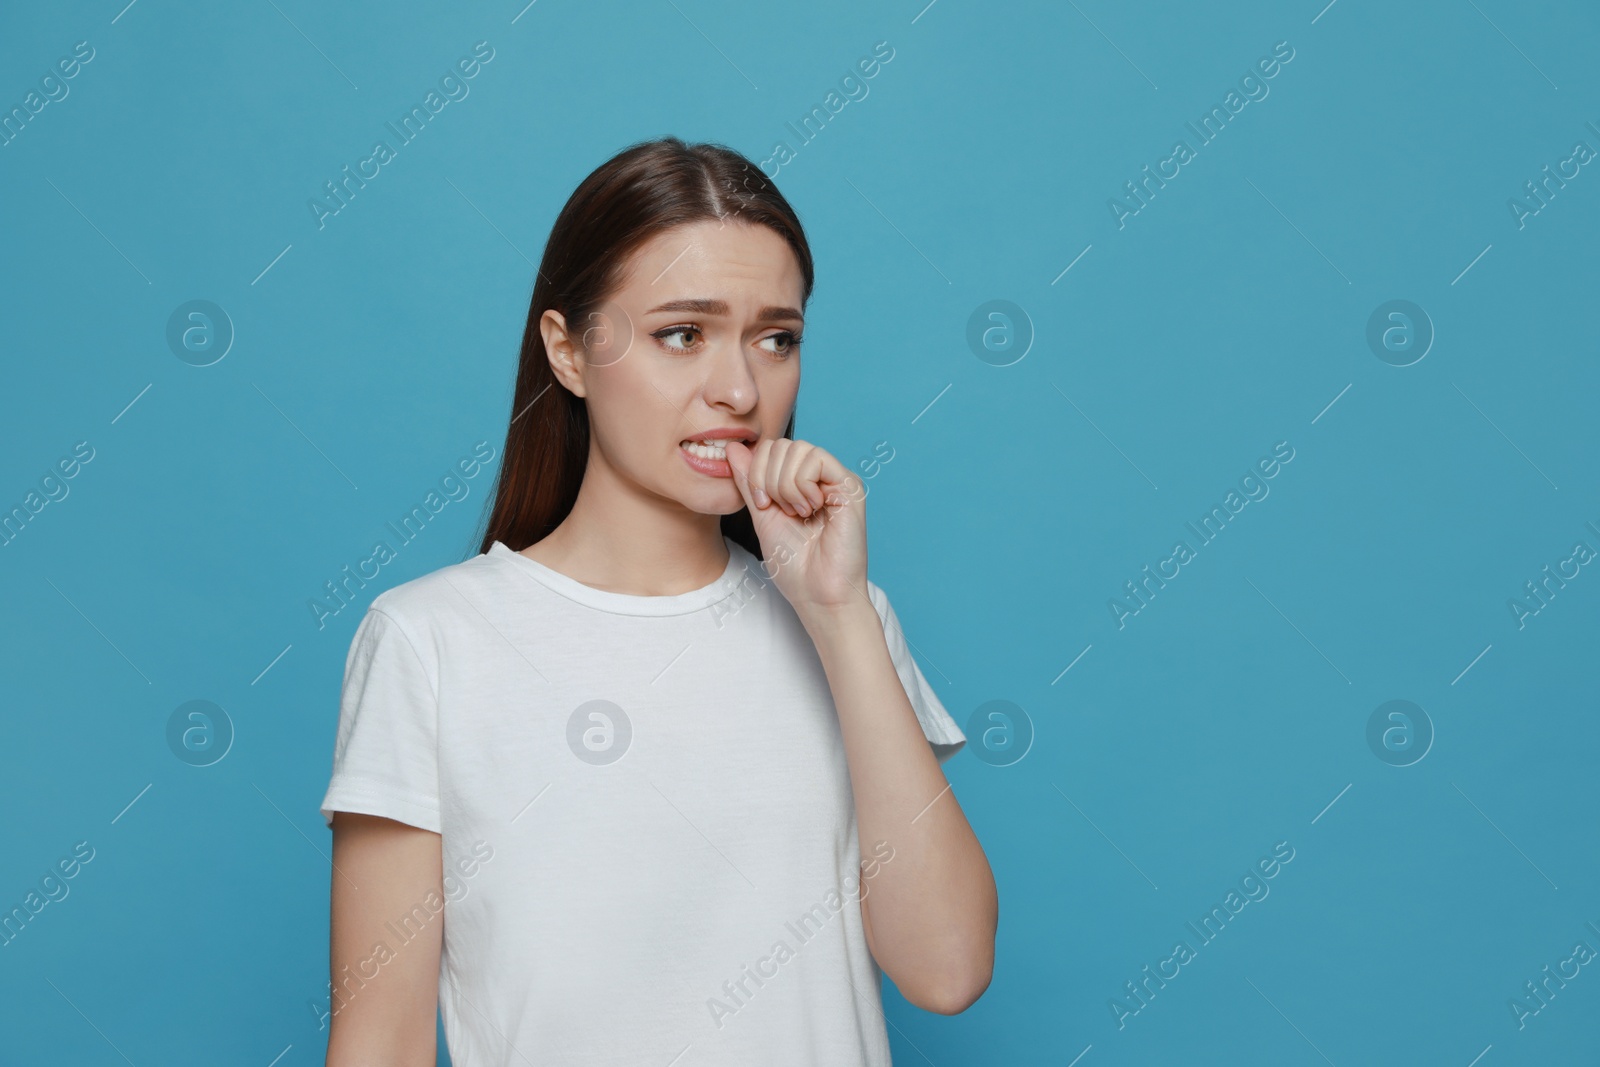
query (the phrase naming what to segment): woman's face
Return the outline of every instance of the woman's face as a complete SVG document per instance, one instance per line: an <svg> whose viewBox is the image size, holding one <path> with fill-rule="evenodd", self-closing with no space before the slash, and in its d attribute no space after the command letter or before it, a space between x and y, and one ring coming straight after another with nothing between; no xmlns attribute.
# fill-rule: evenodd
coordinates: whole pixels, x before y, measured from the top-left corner
<svg viewBox="0 0 1600 1067"><path fill-rule="evenodd" d="M783 435L799 387L802 277L796 257L784 239L768 227L740 222L701 221L663 231L635 252L621 287L589 322L564 323L558 311L546 311L541 324L556 376L586 402L591 432L590 477L613 478L702 514L729 514L744 506L720 447L687 443L697 435L737 430L748 443Z"/></svg>

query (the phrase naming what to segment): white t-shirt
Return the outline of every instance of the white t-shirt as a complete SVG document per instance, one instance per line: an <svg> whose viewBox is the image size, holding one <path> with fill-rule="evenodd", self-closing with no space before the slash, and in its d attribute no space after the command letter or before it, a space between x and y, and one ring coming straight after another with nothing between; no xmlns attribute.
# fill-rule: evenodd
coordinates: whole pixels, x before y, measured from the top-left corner
<svg viewBox="0 0 1600 1067"><path fill-rule="evenodd" d="M589 587L496 542L488 552L396 586L375 598L355 634L347 659L331 781L320 810L379 815L441 833L446 892L393 919L383 945L335 983L335 1007L351 999L430 921L444 920L439 997L449 1050L456 1067L533 1064L812 1065L877 1067L891 1063L880 997L881 971L869 952L860 919L861 859L850 779L835 705L816 649L792 607L748 551L725 537L731 555L724 575L703 588L673 596L633 596ZM943 764L966 740L917 667L885 593L868 581L893 662L920 724ZM893 863L891 841L868 855Z"/></svg>

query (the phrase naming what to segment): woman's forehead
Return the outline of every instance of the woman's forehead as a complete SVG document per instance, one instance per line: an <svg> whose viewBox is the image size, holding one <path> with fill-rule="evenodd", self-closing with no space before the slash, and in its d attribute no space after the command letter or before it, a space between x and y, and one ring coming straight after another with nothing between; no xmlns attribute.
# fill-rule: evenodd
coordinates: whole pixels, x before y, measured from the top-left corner
<svg viewBox="0 0 1600 1067"><path fill-rule="evenodd" d="M726 303L798 307L803 284L799 264L789 244L777 233L766 226L705 220L665 230L646 241L631 258L630 270L618 295L649 309L673 300L721 300Z"/></svg>

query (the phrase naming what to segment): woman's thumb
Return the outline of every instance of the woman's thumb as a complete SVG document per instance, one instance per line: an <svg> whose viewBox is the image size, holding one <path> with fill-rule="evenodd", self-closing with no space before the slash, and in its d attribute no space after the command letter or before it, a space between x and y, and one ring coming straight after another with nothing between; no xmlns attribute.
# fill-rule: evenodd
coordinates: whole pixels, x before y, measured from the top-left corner
<svg viewBox="0 0 1600 1067"><path fill-rule="evenodd" d="M725 447L725 454L732 470L736 487L750 510L755 511L756 507L748 483L748 472L753 452L743 442L729 440Z"/></svg>

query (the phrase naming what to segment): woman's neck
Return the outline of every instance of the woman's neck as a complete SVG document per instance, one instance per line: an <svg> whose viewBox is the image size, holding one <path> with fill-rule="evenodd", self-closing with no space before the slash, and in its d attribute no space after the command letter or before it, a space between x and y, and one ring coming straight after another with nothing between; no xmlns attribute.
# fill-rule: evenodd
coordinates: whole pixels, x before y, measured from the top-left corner
<svg viewBox="0 0 1600 1067"><path fill-rule="evenodd" d="M640 487L614 484L615 476L606 477L591 464L571 512L547 537L522 550L522 554L582 584L605 591L638 596L677 595L710 585L725 571L730 553L721 534L720 515L691 512L680 504L643 491Z"/></svg>

